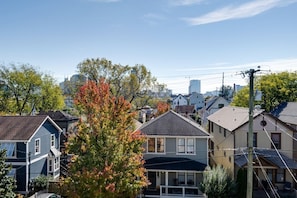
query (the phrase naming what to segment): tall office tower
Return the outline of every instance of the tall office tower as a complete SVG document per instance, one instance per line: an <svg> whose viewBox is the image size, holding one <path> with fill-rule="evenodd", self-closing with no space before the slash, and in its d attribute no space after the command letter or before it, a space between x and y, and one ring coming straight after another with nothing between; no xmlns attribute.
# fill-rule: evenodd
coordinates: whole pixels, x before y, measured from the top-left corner
<svg viewBox="0 0 297 198"><path fill-rule="evenodd" d="M192 92L201 93L201 84L200 80L190 80L189 90L189 94L194 93Z"/></svg>

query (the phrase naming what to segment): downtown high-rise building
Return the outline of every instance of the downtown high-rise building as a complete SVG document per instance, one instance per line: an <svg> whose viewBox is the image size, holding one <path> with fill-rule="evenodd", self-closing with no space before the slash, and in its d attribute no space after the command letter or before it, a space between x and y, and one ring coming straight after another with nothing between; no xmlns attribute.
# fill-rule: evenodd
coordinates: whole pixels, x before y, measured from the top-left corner
<svg viewBox="0 0 297 198"><path fill-rule="evenodd" d="M190 94L194 92L199 93L201 93L201 81L199 80L190 80L189 90L189 94Z"/></svg>

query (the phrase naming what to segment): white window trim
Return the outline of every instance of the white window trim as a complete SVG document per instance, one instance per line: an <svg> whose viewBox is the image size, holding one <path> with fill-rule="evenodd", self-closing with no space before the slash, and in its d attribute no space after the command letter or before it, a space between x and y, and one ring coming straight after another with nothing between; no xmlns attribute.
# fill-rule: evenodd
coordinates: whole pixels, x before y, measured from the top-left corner
<svg viewBox="0 0 297 198"><path fill-rule="evenodd" d="M196 155L196 138L192 137L194 138L190 137L192 138L183 137L180 137L176 138L176 155ZM178 147L179 139L184 139L185 141L185 151L184 153L180 152L179 153ZM193 141L194 144L193 153L188 153L188 139L193 139L194 143Z"/></svg>
<svg viewBox="0 0 297 198"><path fill-rule="evenodd" d="M48 172L51 173L54 171L54 158L50 157L49 159L48 157ZM52 170L50 170L50 160L52 164L51 163Z"/></svg>
<svg viewBox="0 0 297 198"><path fill-rule="evenodd" d="M166 154L166 139L165 137L148 137L147 141L146 142L147 146L146 151L147 154ZM165 140L164 141L164 151L162 152L157 152L157 140L158 138L161 139ZM149 138L154 138L155 140L155 148L154 150L156 151L152 152L149 152L148 146L149 148L148 139L151 139Z"/></svg>
<svg viewBox="0 0 297 198"><path fill-rule="evenodd" d="M37 155L41 153L41 140L42 139L38 138L34 140L36 141L33 143L35 143L34 147L35 155ZM39 150L40 151L36 152L36 142L39 141Z"/></svg>
<svg viewBox="0 0 297 198"><path fill-rule="evenodd" d="M50 142L51 148L54 147L55 147L55 135L53 134L51 134L51 137Z"/></svg>
<svg viewBox="0 0 297 198"><path fill-rule="evenodd" d="M48 160L48 173L52 173L58 171L60 168L60 157L49 157ZM52 163L52 169L51 172L49 168L50 166L50 160Z"/></svg>
<svg viewBox="0 0 297 198"><path fill-rule="evenodd" d="M182 185L189 185L188 182L188 175L189 173L194 175L194 179L193 177L194 181L193 180L194 184L191 184L191 186L195 186L196 184L196 176L195 172L176 172L176 178L179 179L178 175L179 177L179 173L183 173L185 177L185 184ZM179 180L178 181L179 183Z"/></svg>

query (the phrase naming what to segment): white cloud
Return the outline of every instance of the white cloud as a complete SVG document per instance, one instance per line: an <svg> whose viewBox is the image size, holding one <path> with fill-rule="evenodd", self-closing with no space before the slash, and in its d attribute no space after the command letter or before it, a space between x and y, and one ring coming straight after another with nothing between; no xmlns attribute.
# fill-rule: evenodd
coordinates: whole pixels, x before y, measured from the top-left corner
<svg viewBox="0 0 297 198"><path fill-rule="evenodd" d="M254 1L237 6L234 6L230 5L206 14L202 16L193 18L184 18L184 20L188 22L191 25L199 25L217 22L227 20L245 18L252 17L274 8L284 6L296 2L296 0L254 0Z"/></svg>

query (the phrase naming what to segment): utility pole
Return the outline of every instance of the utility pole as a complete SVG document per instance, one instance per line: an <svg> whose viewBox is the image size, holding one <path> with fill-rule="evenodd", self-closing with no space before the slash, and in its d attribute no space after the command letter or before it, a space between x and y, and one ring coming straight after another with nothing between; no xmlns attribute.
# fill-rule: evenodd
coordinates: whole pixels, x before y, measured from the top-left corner
<svg viewBox="0 0 297 198"><path fill-rule="evenodd" d="M249 75L249 84L250 82L249 91L249 123L248 142L248 159L247 178L247 187L246 198L252 198L253 194L253 127L254 101L254 73L255 73L261 70L259 68L259 65L257 70L251 69L250 70L245 72L245 73Z"/></svg>

